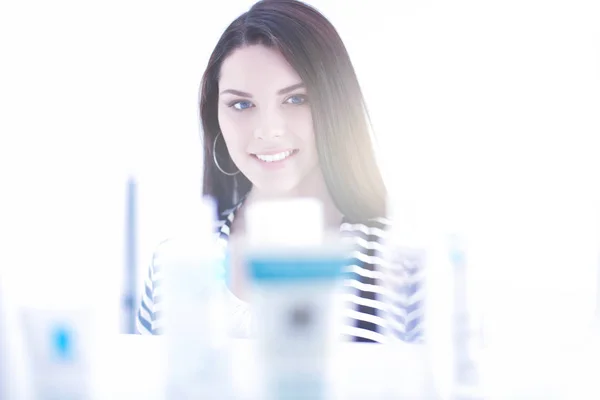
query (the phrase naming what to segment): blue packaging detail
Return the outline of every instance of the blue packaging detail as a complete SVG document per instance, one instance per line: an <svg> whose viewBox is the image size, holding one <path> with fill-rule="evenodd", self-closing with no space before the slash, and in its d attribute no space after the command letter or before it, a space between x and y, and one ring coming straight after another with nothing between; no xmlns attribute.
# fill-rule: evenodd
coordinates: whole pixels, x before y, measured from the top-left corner
<svg viewBox="0 0 600 400"><path fill-rule="evenodd" d="M230 269L231 261L231 256L229 251L226 251L224 256L223 261L221 264L221 269L219 270L218 277L226 282L226 283L229 287L231 280L231 267Z"/></svg>
<svg viewBox="0 0 600 400"><path fill-rule="evenodd" d="M252 280L257 281L287 281L310 280L336 280L343 277L345 268L348 262L346 258L335 255L322 255L307 257L309 256L296 255L292 256L286 255L255 255L248 258L249 269Z"/></svg>
<svg viewBox="0 0 600 400"><path fill-rule="evenodd" d="M72 352L72 336L70 333L69 329L62 325L60 325L55 327L52 333L52 342L54 355L58 360L65 361L70 361L73 355Z"/></svg>
<svg viewBox="0 0 600 400"><path fill-rule="evenodd" d="M287 379L283 379L276 383L274 389L273 397L279 400L297 400L301 399L320 400L326 399L326 385L321 376L314 377L301 375L299 376L292 376Z"/></svg>

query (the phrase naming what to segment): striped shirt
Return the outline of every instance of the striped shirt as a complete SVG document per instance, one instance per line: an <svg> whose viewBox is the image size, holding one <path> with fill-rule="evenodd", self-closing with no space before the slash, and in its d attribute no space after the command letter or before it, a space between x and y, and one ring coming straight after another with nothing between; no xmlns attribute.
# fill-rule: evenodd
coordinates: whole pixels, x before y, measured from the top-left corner
<svg viewBox="0 0 600 400"><path fill-rule="evenodd" d="M344 310L345 323L341 331L349 340L361 342L374 342L381 343L386 341L386 329L390 321L391 331L402 340L414 342L421 339L421 317L420 302L415 294L420 290L419 282L406 277L406 271L416 276L416 272L404 269L401 281L402 287L395 295L391 295L383 284L384 270L387 266L383 258L385 238L390 225L386 218L374 218L365 223L350 223L344 218L340 226L340 236L351 243L352 251L345 271ZM163 329L160 280L161 270L168 266L170 259L168 252L162 251L168 241L161 243L155 252L148 273L137 320L137 329L140 334L161 334ZM252 335L252 317L249 304L235 296L230 290L226 288L227 310L231 325L231 334L238 337L248 337ZM215 230L215 236L221 251L225 254L228 246L230 230L240 203L232 209L224 212Z"/></svg>

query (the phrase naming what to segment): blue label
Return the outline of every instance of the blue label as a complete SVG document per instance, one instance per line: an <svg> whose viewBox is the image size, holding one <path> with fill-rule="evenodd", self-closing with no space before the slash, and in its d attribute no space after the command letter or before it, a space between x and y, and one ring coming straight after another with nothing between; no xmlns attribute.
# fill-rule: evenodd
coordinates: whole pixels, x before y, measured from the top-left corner
<svg viewBox="0 0 600 400"><path fill-rule="evenodd" d="M342 278L344 269L348 263L347 259L340 257L325 256L309 257L299 257L265 256L255 257L257 256L248 258L248 262L251 278L256 281L279 281L302 280L333 280Z"/></svg>
<svg viewBox="0 0 600 400"><path fill-rule="evenodd" d="M53 349L54 354L57 359L66 361L71 360L73 356L72 351L72 341L73 341L71 332L66 326L58 325L53 330L51 334L51 341Z"/></svg>

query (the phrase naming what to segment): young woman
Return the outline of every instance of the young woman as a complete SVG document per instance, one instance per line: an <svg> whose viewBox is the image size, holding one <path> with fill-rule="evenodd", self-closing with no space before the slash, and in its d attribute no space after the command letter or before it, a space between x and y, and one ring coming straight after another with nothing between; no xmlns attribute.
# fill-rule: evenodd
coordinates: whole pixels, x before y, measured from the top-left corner
<svg viewBox="0 0 600 400"><path fill-rule="evenodd" d="M342 40L330 22L314 8L296 0L262 0L232 22L222 35L211 56L201 85L200 112L204 138L204 194L216 199L221 222L216 232L222 250L231 252L231 280L228 290L233 326L236 336L252 335L252 321L247 300L245 276L237 257L233 239L244 234L244 213L249 204L266 199L299 196L317 197L324 204L327 228L338 230L342 236L353 239L356 247L348 268L353 274L347 282L348 289L345 332L352 341L384 342L383 292L379 284L381 240L386 229L386 189L376 162L364 100L354 69ZM159 253L151 267L139 313L138 326L140 333L158 334L161 330L159 297L154 291L161 262Z"/></svg>

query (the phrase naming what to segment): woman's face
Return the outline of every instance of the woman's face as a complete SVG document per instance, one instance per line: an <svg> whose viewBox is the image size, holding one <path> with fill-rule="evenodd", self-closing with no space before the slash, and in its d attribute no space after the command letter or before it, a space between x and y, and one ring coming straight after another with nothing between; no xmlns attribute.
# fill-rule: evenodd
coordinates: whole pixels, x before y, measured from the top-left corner
<svg viewBox="0 0 600 400"><path fill-rule="evenodd" d="M259 45L254 45L237 49L223 61L219 83L218 118L222 134L232 159L241 172L252 182L253 186L262 192L278 195L284 195L295 189L311 174L319 170L314 134L311 110L303 83L296 72L278 51Z"/></svg>

